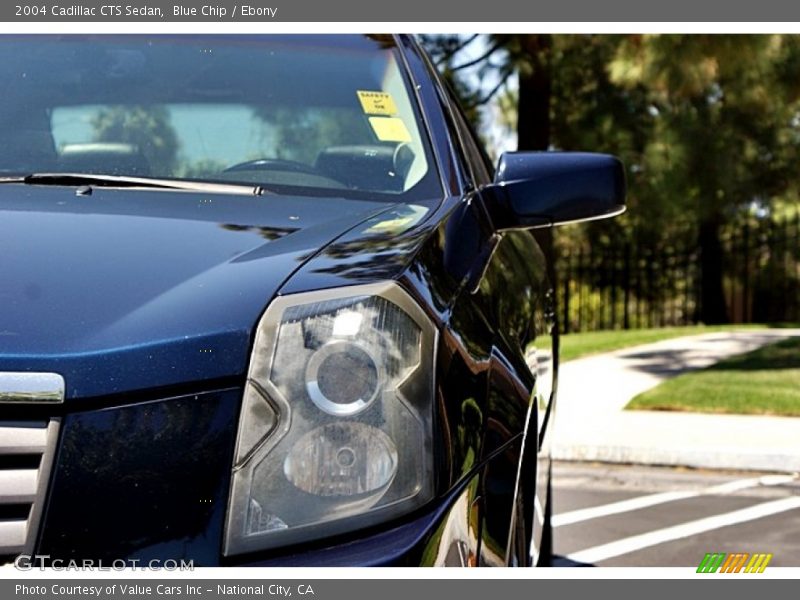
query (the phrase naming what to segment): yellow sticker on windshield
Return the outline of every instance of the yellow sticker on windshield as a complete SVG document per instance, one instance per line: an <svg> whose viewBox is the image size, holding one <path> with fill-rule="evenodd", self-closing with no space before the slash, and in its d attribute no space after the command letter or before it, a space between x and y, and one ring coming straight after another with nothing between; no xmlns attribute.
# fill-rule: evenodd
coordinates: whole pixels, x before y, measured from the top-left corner
<svg viewBox="0 0 800 600"><path fill-rule="evenodd" d="M410 133L403 121L399 118L393 117L369 117L369 122L375 134L380 141L397 142L410 142L412 138Z"/></svg>
<svg viewBox="0 0 800 600"><path fill-rule="evenodd" d="M398 111L392 96L388 93L380 91L364 91L358 90L357 94L363 110L364 114L385 115L395 115Z"/></svg>

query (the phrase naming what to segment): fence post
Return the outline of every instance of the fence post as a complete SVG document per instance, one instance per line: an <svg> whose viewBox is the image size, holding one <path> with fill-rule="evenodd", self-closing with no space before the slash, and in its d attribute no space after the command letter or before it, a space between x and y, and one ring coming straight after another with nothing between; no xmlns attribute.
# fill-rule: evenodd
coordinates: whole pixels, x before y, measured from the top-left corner
<svg viewBox="0 0 800 600"><path fill-rule="evenodd" d="M569 333L570 326L569 309L570 288L571 272L571 256L565 256L565 263L566 267L563 278L563 325L562 329L564 334Z"/></svg>
<svg viewBox="0 0 800 600"><path fill-rule="evenodd" d="M643 315L643 307L642 268L642 252L640 248L638 248L636 254L636 266L635 270L636 276L635 292L636 302L635 301L636 309L636 328L642 328L644 320Z"/></svg>
<svg viewBox="0 0 800 600"><path fill-rule="evenodd" d="M769 252L769 259L767 263L767 282L766 289L771 290L775 289L775 273L778 268L777 261L775 258L777 251L775 240L773 221L770 219L765 221L762 227L763 232L762 237L766 242L766 247ZM776 320L774 310L769 304L765 310L766 320L771 321Z"/></svg>
<svg viewBox="0 0 800 600"><path fill-rule="evenodd" d="M752 322L752 318L749 309L750 304L749 300L750 292L749 274L750 270L750 252L749 219L746 219L744 224L743 233L744 268L743 277L743 297L742 302L743 322L748 323Z"/></svg>
<svg viewBox="0 0 800 600"><path fill-rule="evenodd" d="M656 300L654 277L654 265L655 257L651 247L647 254L647 266L646 264L647 276L646 283L648 300L647 311L647 327L652 328L655 321L655 315L657 299Z"/></svg>
<svg viewBox="0 0 800 600"><path fill-rule="evenodd" d="M585 301L584 286L583 284L585 271L583 257L583 249L580 249L578 256L578 265L577 267L578 275L577 279L578 283L578 308L577 331L583 331L584 321L584 309Z"/></svg>
<svg viewBox="0 0 800 600"><path fill-rule="evenodd" d="M794 227L794 245L792 255L792 259L796 265L800 258L800 209L796 208L795 212ZM800 300L798 291L796 290L795 292L793 309L787 315L787 320L792 321L800 320Z"/></svg>
<svg viewBox="0 0 800 600"><path fill-rule="evenodd" d="M610 297L609 301L610 315L610 329L617 329L617 308L618 294L617 290L618 258L618 253L614 251L613 256L608 274L609 275L607 282L610 286Z"/></svg>
<svg viewBox="0 0 800 600"><path fill-rule="evenodd" d="M623 311L623 328L626 330L630 329L630 317L629 313L630 305L630 289L631 285L630 276L631 246L630 242L626 242L624 247L623 284L624 288Z"/></svg>
<svg viewBox="0 0 800 600"><path fill-rule="evenodd" d="M694 323L694 315L690 315L690 308L693 285L691 275L691 270L692 260L690 247L684 243L682 248L683 262L683 277L684 281L683 288L683 311L681 325L688 325Z"/></svg>

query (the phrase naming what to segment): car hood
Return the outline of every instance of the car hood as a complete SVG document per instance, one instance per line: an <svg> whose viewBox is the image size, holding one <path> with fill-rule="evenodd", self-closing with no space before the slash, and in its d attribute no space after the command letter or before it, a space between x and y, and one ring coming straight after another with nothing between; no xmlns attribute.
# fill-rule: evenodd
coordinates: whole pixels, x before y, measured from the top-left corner
<svg viewBox="0 0 800 600"><path fill-rule="evenodd" d="M332 198L216 195L158 190L94 189L90 195L77 195L74 188L3 184L0 193L0 371L40 371L61 373L66 380L67 398L85 398L244 375L247 366L251 331L268 302L290 275L328 243L361 222L391 208L390 204Z"/></svg>

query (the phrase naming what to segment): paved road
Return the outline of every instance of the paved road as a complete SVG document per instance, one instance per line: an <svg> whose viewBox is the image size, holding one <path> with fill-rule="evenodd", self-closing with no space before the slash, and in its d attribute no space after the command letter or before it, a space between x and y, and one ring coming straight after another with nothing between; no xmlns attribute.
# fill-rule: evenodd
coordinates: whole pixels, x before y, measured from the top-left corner
<svg viewBox="0 0 800 600"><path fill-rule="evenodd" d="M671 566L696 567L707 552L761 552L774 554L770 566L800 566L800 478L784 473L726 472L657 467L557 462L553 471L554 545L557 566Z"/></svg>

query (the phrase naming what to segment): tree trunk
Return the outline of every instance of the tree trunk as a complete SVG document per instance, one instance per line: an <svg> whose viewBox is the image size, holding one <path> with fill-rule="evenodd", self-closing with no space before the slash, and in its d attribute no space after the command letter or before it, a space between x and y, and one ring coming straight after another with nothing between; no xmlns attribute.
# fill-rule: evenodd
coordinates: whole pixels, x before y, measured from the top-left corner
<svg viewBox="0 0 800 600"><path fill-rule="evenodd" d="M518 143L518 150L547 150L550 145L550 111L552 82L551 63L551 54L552 40L550 35L538 34L520 35L520 45L524 55L524 61L519 70L518 123L517 127Z"/></svg>
<svg viewBox="0 0 800 600"><path fill-rule="evenodd" d="M524 54L519 70L519 83L517 114L517 123L518 151L537 150L543 151L549 149L551 125L550 114L552 87L552 78L551 55L552 39L550 35L542 34L520 34L520 47ZM548 271L551 281L555 281L553 234L552 227L534 230L534 236L547 258Z"/></svg>
<svg viewBox="0 0 800 600"><path fill-rule="evenodd" d="M723 283L723 250L720 238L721 220L712 216L700 222L698 236L698 244L700 251L701 283L700 288L700 320L706 324L720 324L729 322L724 294Z"/></svg>

